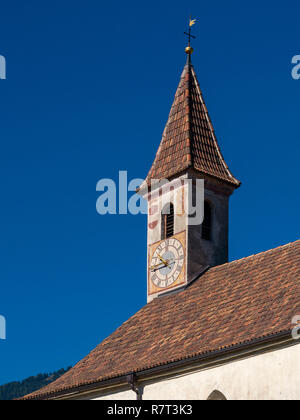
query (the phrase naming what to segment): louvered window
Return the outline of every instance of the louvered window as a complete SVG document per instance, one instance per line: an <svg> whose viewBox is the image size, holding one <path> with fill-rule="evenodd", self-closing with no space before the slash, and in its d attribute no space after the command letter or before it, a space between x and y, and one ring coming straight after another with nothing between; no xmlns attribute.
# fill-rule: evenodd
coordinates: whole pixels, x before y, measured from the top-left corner
<svg viewBox="0 0 300 420"><path fill-rule="evenodd" d="M212 210L211 206L209 202L205 201L204 206L204 220L202 226L202 239L209 240L213 239L212 238Z"/></svg>
<svg viewBox="0 0 300 420"><path fill-rule="evenodd" d="M162 213L162 239L165 239L170 237L174 235L174 207L172 203L170 203L165 206Z"/></svg>

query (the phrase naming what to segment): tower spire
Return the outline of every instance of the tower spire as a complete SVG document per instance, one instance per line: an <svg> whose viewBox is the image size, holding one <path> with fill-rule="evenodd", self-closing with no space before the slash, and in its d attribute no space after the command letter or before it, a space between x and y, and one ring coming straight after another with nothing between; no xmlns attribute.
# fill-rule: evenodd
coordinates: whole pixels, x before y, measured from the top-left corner
<svg viewBox="0 0 300 420"><path fill-rule="evenodd" d="M188 56L188 61L184 68L175 96L174 100L155 159L147 176L146 181L147 186L153 180L170 179L187 170L192 169L206 177L211 177L228 184L236 188L240 187L240 182L233 176L226 163L220 150L215 134L196 75L195 71L191 63L191 54L194 52L190 41L196 37L191 34L191 28L195 24L195 20L190 19L189 26L189 31L184 34L188 36L188 45L185 50Z"/></svg>

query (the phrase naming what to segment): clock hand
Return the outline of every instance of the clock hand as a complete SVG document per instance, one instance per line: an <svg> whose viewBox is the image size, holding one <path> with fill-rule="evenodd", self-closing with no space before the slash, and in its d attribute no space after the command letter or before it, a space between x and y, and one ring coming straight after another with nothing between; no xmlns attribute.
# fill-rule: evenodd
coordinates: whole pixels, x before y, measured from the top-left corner
<svg viewBox="0 0 300 420"><path fill-rule="evenodd" d="M172 269L171 265L174 264L175 264L176 258L173 258L173 260L167 260L166 262L168 263L166 267L168 267L171 271Z"/></svg>
<svg viewBox="0 0 300 420"><path fill-rule="evenodd" d="M156 265L150 267L151 272L152 271L156 271L161 268L160 266L165 265L163 266L170 268L168 269L172 269L169 263L170 263L170 260L163 260L159 255L159 259L162 259L162 262ZM160 268L158 268L159 266ZM172 262L171 263L172 265Z"/></svg>
<svg viewBox="0 0 300 420"><path fill-rule="evenodd" d="M165 266L168 266L169 264L169 262L164 260L158 253L158 258L163 262Z"/></svg>
<svg viewBox="0 0 300 420"><path fill-rule="evenodd" d="M150 267L151 270L161 266L164 264L162 262L158 264Z"/></svg>
<svg viewBox="0 0 300 420"><path fill-rule="evenodd" d="M155 272L160 270L160 269L165 267L161 267L159 268L157 268L151 269L151 272Z"/></svg>
<svg viewBox="0 0 300 420"><path fill-rule="evenodd" d="M172 267L170 266L165 267L167 266L163 266L163 267L152 269L151 268L151 272L155 272L161 270L163 268L169 268L169 270L172 270Z"/></svg>
<svg viewBox="0 0 300 420"><path fill-rule="evenodd" d="M179 260L179 258L171 258L173 259L166 261L169 263L167 264L171 264L175 263L176 260Z"/></svg>

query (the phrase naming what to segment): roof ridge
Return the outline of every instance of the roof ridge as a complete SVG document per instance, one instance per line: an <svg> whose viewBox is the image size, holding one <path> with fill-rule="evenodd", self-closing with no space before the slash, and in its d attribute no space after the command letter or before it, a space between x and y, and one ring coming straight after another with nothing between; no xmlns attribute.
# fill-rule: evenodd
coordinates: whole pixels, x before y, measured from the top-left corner
<svg viewBox="0 0 300 420"><path fill-rule="evenodd" d="M294 241L265 251L262 251L258 253L249 255L250 256L239 258L241 259L231 261L224 264L218 266L212 267L209 271L237 263L242 262L247 260L252 259L259 256L268 254L288 247L292 245L296 245L298 242L300 245L300 239L295 241Z"/></svg>

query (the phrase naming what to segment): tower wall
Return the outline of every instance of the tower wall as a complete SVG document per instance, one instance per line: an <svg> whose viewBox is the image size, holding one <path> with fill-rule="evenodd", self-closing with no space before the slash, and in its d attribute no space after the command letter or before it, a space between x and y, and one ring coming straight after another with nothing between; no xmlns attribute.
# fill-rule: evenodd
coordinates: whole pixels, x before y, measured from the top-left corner
<svg viewBox="0 0 300 420"><path fill-rule="evenodd" d="M229 224L229 197L232 193L232 189L226 187L217 181L213 181L205 180L204 200L210 204L212 212L211 237L209 240L203 238L202 233L203 225L187 225L187 270L188 282L194 279L205 267L210 266L210 267L220 265L228 262L228 236L229 232L228 228Z"/></svg>

